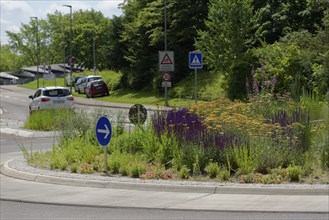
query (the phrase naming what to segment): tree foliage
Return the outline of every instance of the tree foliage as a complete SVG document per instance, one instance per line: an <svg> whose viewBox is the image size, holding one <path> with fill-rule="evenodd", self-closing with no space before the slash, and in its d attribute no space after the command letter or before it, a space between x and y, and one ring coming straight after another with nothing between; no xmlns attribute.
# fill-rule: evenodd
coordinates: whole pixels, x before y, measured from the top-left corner
<svg viewBox="0 0 329 220"><path fill-rule="evenodd" d="M208 19L206 22L207 29L204 31L199 31L199 37L196 43L198 49L200 49L204 54L206 63L209 65L210 69L225 75L227 80L227 84L228 96L232 98L241 98L244 93L243 86L249 67L248 60L250 59L248 51L253 46L253 28L254 26L252 14L252 2L244 0L229 1L221 0L210 0Z"/></svg>
<svg viewBox="0 0 329 220"><path fill-rule="evenodd" d="M175 71L172 75L172 79L175 84L185 79L192 72L188 67L188 52L198 50L202 51L205 63L203 70L224 76L223 86L228 96L233 99L246 97L245 81L252 78L251 72L253 68L257 69L264 65L267 75L274 75L278 77L277 92L294 92L296 96L304 89L322 94L327 92L329 83L328 12L329 4L328 0L167 0L167 49L175 52ZM161 90L161 79L158 64L158 51L165 51L164 12L164 0L130 0L121 6L123 14L117 17L107 18L100 12L93 10L81 10L73 13L72 38L72 55L76 58L76 62L88 69L93 69L95 65L98 70L109 69L122 72L122 76L120 86L138 90L148 88L157 91ZM66 62L70 55L70 22L69 15L57 11L44 19L32 20L27 24L22 25L19 33L7 32L9 39L9 45L2 46L1 51L2 59L1 70L9 70L18 69L22 66L31 66L36 64L39 50L39 64L61 63ZM93 54L95 45L95 64ZM14 56L16 63L11 62Z"/></svg>

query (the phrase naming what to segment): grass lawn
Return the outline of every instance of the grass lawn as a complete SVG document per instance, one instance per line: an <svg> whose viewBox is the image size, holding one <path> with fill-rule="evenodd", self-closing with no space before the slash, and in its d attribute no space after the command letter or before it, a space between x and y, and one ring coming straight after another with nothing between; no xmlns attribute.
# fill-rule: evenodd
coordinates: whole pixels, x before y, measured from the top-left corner
<svg viewBox="0 0 329 220"><path fill-rule="evenodd" d="M164 95L162 96L157 95L152 92L147 91L135 92L123 90L118 90L110 92L110 96L97 97L93 99L111 102L122 103L138 104L153 105L164 106L165 102L164 99ZM172 99L169 96L168 101L169 106L174 107L188 107L194 104L194 100L188 99L180 99L176 98ZM64 86L64 80L61 78L57 78L56 81L44 81L43 79L39 79L39 86ZM30 89L35 90L37 87L37 81L35 80L29 83L21 85L21 87ZM76 92L74 92L74 88L72 88L72 92L73 96L78 97L86 98L86 94L79 94Z"/></svg>

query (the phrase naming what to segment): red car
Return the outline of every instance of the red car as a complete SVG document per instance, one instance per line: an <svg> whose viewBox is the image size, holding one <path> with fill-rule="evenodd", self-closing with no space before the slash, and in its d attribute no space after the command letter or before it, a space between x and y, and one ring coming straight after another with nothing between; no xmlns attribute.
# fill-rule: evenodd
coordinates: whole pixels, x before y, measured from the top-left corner
<svg viewBox="0 0 329 220"><path fill-rule="evenodd" d="M109 91L107 86L105 82L101 79L93 81L92 81L87 84L86 91L86 95L89 99L90 98L97 96L104 95L109 95Z"/></svg>

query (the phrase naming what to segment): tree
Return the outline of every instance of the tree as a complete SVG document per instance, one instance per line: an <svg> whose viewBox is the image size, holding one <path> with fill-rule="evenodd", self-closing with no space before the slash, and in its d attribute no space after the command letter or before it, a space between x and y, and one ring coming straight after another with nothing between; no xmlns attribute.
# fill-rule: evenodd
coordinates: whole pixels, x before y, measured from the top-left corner
<svg viewBox="0 0 329 220"><path fill-rule="evenodd" d="M9 45L1 45L0 50L0 55L1 59L0 66L0 72L17 71L21 66L22 61L22 57L16 54L15 51L12 50Z"/></svg>
<svg viewBox="0 0 329 220"><path fill-rule="evenodd" d="M253 45L254 41L252 32L254 27L252 1L250 0L236 0L232 1L218 0L210 0L208 19L206 22L207 30L198 32L199 36L196 43L197 48L204 53L205 62L211 70L224 75L226 79L226 87L229 97L233 99L238 98L242 98L245 94L244 86L246 77L250 71L251 57L248 51Z"/></svg>
<svg viewBox="0 0 329 220"><path fill-rule="evenodd" d="M329 57L329 40L329 10L327 9L324 14L323 22L317 27L319 28L316 35L314 35L307 30L289 33L283 37L277 42L273 44L267 44L260 48L252 50L255 55L266 68L267 77L276 76L277 78L277 83L275 91L280 93L289 92L294 96L292 97L298 100L303 91L322 96L328 92L329 84L329 67L328 63ZM263 80L260 75L258 75L259 81Z"/></svg>
<svg viewBox="0 0 329 220"><path fill-rule="evenodd" d="M306 30L313 34L316 33L317 27L320 23L323 16L323 12L327 6L325 6L329 3L324 0L254 0L253 4L254 8L255 17L257 26L257 30L255 34L260 42L261 41L272 44L277 41L282 37L291 32Z"/></svg>
<svg viewBox="0 0 329 220"><path fill-rule="evenodd" d="M37 59L37 44L36 25L35 21L31 20L29 24L23 24L21 28L19 33L16 33L8 31L6 33L9 39L9 44L17 53L22 55L24 61L24 65L28 66L29 65L36 65ZM39 44L42 44L41 43L39 39ZM39 38L40 39L40 36L38 36Z"/></svg>
<svg viewBox="0 0 329 220"><path fill-rule="evenodd" d="M153 87L158 87L160 76L158 69L158 51L164 50L164 0L150 0L148 1L130 1L124 7L124 23L123 42L130 47L125 52L125 59L128 61L130 69L125 75L127 84L140 87L150 86L150 82L154 82ZM167 50L173 50L175 53L175 72L173 75L173 79L176 83L189 74L188 63L188 52L194 50L194 40L197 35L197 29L204 29L204 19L207 15L207 7L209 0L172 0L167 2L167 42L168 46Z"/></svg>

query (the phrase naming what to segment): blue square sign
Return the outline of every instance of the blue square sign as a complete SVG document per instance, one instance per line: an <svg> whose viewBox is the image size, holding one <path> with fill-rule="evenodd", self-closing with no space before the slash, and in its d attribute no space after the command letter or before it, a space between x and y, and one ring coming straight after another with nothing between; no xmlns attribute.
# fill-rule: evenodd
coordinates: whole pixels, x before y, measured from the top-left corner
<svg viewBox="0 0 329 220"><path fill-rule="evenodd" d="M203 65L203 61L202 54L201 52L189 52L189 68L192 69L202 69Z"/></svg>

